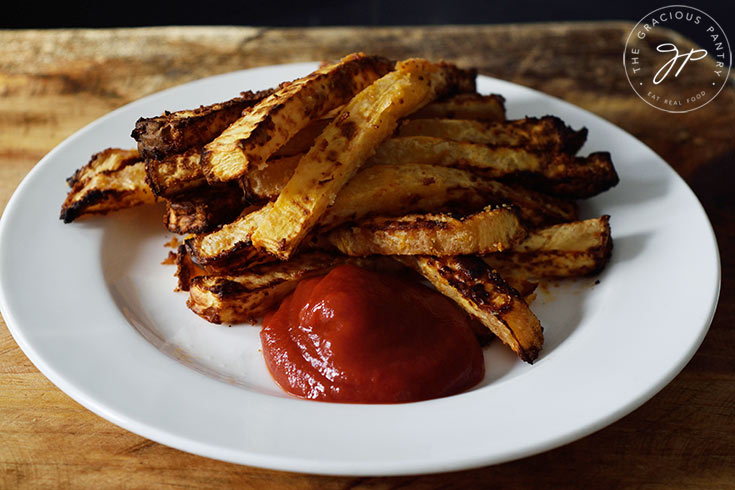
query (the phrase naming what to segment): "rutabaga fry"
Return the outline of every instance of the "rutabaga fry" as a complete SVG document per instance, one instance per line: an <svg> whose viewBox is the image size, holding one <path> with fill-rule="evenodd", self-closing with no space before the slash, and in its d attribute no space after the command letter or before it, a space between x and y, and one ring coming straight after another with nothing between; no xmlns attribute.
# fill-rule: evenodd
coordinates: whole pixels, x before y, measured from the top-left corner
<svg viewBox="0 0 735 490"><path fill-rule="evenodd" d="M226 128L240 117L243 111L251 107L274 91L270 89L257 92L245 92L233 99L223 102L188 110L182 110L174 112L166 112L159 116L147 118L140 118L137 122L131 136L138 142L138 148L143 158L160 160L170 155L182 153L191 148L200 148L215 138Z"/></svg>
<svg viewBox="0 0 735 490"><path fill-rule="evenodd" d="M319 69L304 77L283 85L244 114L212 141L205 145L201 162L208 182L224 182L239 178L252 166L264 163L283 145L311 122L325 116L333 109L346 103L356 94L393 68L393 63L383 58L356 53L348 56L336 63Z"/></svg>
<svg viewBox="0 0 735 490"><path fill-rule="evenodd" d="M60 217L65 223L69 223L84 215L93 214L103 214L143 204L154 204L156 199L146 181L145 166L144 162L139 160L113 170L103 170L96 173L83 172L84 178L72 178L74 183L61 208Z"/></svg>
<svg viewBox="0 0 735 490"><path fill-rule="evenodd" d="M505 120L505 99L501 96L496 94L484 95L477 93L461 93L435 102L426 106L410 115L409 118L438 118L471 119L490 121L501 121Z"/></svg>
<svg viewBox="0 0 735 490"><path fill-rule="evenodd" d="M564 223L532 231L527 238L503 253L487 255L483 258L490 266L498 270L503 274L507 271L517 271L529 278L553 278L580 277L597 273L602 270L610 259L613 245L608 215L604 215L599 218Z"/></svg>
<svg viewBox="0 0 735 490"><path fill-rule="evenodd" d="M301 279L325 273L338 263L343 262L347 258L320 253L300 254L289 262L276 262L237 274L217 275L204 275L193 278L189 286L190 295L186 305L198 315L213 323L239 323L253 321L272 307L277 305L285 296L293 290Z"/></svg>
<svg viewBox="0 0 735 490"><path fill-rule="evenodd" d="M462 142L501 146L519 147L531 150L562 152L575 155L586 139L587 129L573 130L556 116L545 116L540 118L530 117L509 121L493 121L441 118L422 118L405 120L398 129L397 136L428 136Z"/></svg>
<svg viewBox="0 0 735 490"><path fill-rule="evenodd" d="M611 161L609 153L597 152L586 158L577 157L561 152L551 152L504 146L495 146L447 139L430 136L404 136L389 139L382 144L368 163L373 164L383 164L418 163L449 166L468 169L494 179L512 177L547 192L564 197L575 198L591 197L616 185L619 180Z"/></svg>
<svg viewBox="0 0 735 490"><path fill-rule="evenodd" d="M420 273L441 292L453 300L466 311L486 326L525 361L531 363L537 358L543 344L543 330L538 319L533 313L517 291L477 256L460 256L442 257L420 256L403 256L400 260Z"/></svg>
<svg viewBox="0 0 735 490"><path fill-rule="evenodd" d="M353 225L348 225L334 230L329 236L330 241L344 254L351 256L386 255L434 255L439 256L493 253L510 248L525 237L526 231L520 224L512 208L490 206L479 212L464 216L437 213L423 214L412 214L394 218L388 217L378 217L365 220Z"/></svg>
<svg viewBox="0 0 735 490"><path fill-rule="evenodd" d="M271 211L252 236L253 244L283 259L288 259L329 206L333 204L339 191L373 153L378 145L392 134L399 119L415 111L443 94L475 84L473 77L452 65L431 63L421 59L412 59L396 63L396 70L384 76L356 95L324 130L307 153L299 162L293 175L281 192Z"/></svg>

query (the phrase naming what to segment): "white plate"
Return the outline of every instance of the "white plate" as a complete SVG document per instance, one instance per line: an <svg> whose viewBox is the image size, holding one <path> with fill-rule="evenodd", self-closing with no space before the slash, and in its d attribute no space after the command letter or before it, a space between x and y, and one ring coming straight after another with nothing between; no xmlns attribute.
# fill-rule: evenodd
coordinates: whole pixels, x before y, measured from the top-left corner
<svg viewBox="0 0 735 490"><path fill-rule="evenodd" d="M125 429L172 447L216 459L276 469L329 474L386 475L446 471L503 462L554 448L600 429L635 409L669 382L689 360L701 342L713 316L719 292L719 256L710 223L693 193L659 156L624 131L583 110L530 89L480 76L479 91L504 94L510 116L557 114L575 128L587 126L591 136L582 151L610 150L622 181L616 188L583 204L584 218L609 213L615 242L613 258L595 286L592 279L565 284L540 297L533 307L545 327L546 345L534 366L524 365L497 342L486 350L487 377L479 387L457 396L405 405L343 405L299 400L284 395L268 376L259 350L258 327L213 326L201 320L185 307L186 294L174 293L173 267L160 265L168 250L162 245L171 237L161 226L161 208L135 209L65 225L57 217L67 190L64 180L98 150L112 146L133 147L130 131L138 117L225 100L246 89L262 89L310 72L315 63L267 67L213 77L170 89L122 107L82 129L50 152L24 179L10 201L0 223L0 307L13 336L31 361L58 387L87 408Z"/></svg>

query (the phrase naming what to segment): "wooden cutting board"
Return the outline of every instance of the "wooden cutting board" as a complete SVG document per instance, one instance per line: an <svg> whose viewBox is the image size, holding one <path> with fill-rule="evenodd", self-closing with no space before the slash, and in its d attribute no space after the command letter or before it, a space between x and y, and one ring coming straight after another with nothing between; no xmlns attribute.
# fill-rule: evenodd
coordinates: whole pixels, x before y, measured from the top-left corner
<svg viewBox="0 0 735 490"><path fill-rule="evenodd" d="M650 107L633 94L622 68L622 49L633 24L611 22L457 27L273 29L240 27L186 27L92 30L0 31L0 210L4 207L18 183L40 158L70 134L105 113L142 96L201 77L257 66L289 62L333 59L357 50L398 58L414 56L451 60L463 66L476 66L481 73L535 88L590 110L635 135L667 160L697 193L713 223L722 253L723 284L719 308L707 338L693 360L673 382L637 411L589 437L543 454L501 465L447 474L384 478L339 478L270 471L220 462L180 452L122 430L78 405L41 375L18 348L5 327L0 330L0 488L150 488L163 486L205 488L232 487L255 488L479 488L615 487L658 488L726 488L735 486L735 362L732 354L735 349L735 262L726 251L735 250L735 89L731 82L712 104L687 114L669 114Z"/></svg>

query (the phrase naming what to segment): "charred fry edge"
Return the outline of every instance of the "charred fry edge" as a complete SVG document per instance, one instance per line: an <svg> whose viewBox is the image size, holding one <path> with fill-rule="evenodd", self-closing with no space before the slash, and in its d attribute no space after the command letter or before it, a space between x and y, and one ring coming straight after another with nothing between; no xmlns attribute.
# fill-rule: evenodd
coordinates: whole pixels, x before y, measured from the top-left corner
<svg viewBox="0 0 735 490"><path fill-rule="evenodd" d="M441 258L426 256L400 257L401 261L418 271L442 293L450 298L471 315L479 320L525 361L531 363L537 358L543 343L543 330L538 320L518 293L480 258L476 256L458 256Z"/></svg>
<svg viewBox="0 0 735 490"><path fill-rule="evenodd" d="M213 273L246 268L276 260L274 256L252 246L251 238L254 231L270 208L270 203L263 206L253 206L244 210L240 217L233 221L208 234L200 234L186 239L185 244L193 260L207 271Z"/></svg>
<svg viewBox="0 0 735 490"><path fill-rule="evenodd" d="M513 270L521 272L528 277L547 278L558 278L579 277L597 274L605 267L612 255L613 241L609 223L610 215L604 215L599 218L561 224L534 231L522 242L512 249L501 253L484 256L485 262L502 272Z"/></svg>
<svg viewBox="0 0 735 490"><path fill-rule="evenodd" d="M347 258L315 253L301 255L288 262L278 262L236 275L206 276L195 277L191 282L187 306L199 316L213 323L233 323L252 322L275 305L295 288L300 280L326 273L337 264L344 262Z"/></svg>
<svg viewBox="0 0 735 490"><path fill-rule="evenodd" d="M238 179L252 166L264 163L285 143L311 122L324 116L331 110L346 103L364 88L393 68L394 63L381 57L356 53L345 57L335 64L317 70L304 77L283 85L271 95L262 100L204 147L201 161L205 176L210 183Z"/></svg>
<svg viewBox="0 0 735 490"><path fill-rule="evenodd" d="M136 149L108 148L92 155L88 163L76 170L66 181L69 187L73 187L81 182L85 182L95 175L104 172L116 171L126 166L134 164L141 160L139 153Z"/></svg>
<svg viewBox="0 0 735 490"><path fill-rule="evenodd" d="M208 184L200 167L201 148L195 147L187 150L182 153L170 154L159 160L153 159L147 159L145 164L147 181L153 192L156 196L169 198L185 192L204 187Z"/></svg>
<svg viewBox="0 0 735 490"><path fill-rule="evenodd" d="M497 94L484 95L466 90L467 93L456 94L430 104L408 116L410 118L442 118L473 119L495 121L500 121L505 120L505 98Z"/></svg>
<svg viewBox="0 0 735 490"><path fill-rule="evenodd" d="M196 277L207 274L206 272L195 264L188 253L186 246L182 244L178 246L175 259L176 271L174 275L177 279L177 285L174 291L189 291L192 280Z"/></svg>
<svg viewBox="0 0 735 490"><path fill-rule="evenodd" d="M240 117L241 113L272 93L274 88L262 91L254 92L243 92L240 96L227 101L200 107L196 109L173 112L166 112L159 116L147 118L139 118L131 135L138 143L138 147L142 158L160 160L170 155L180 153L194 147L200 147L212 140L228 126Z"/></svg>
<svg viewBox="0 0 735 490"><path fill-rule="evenodd" d="M329 240L343 253L350 256L385 255L438 255L483 254L500 251L509 248L523 239L527 233L520 224L513 208L509 206L496 207L489 206L481 211L467 215L457 215L433 213L425 214L411 214L396 218L379 217L366 220L354 225L341 227L329 234Z"/></svg>
<svg viewBox="0 0 735 490"><path fill-rule="evenodd" d="M166 212L164 218L164 224L169 231L180 234L197 233L206 233L212 231L219 226L231 222L242 212L246 205L245 197L238 185L225 184L217 186L209 186L172 197L166 200Z"/></svg>
<svg viewBox="0 0 735 490"><path fill-rule="evenodd" d="M156 199L145 181L144 163L139 161L112 171L104 171L86 179L77 181L67 195L60 212L60 219L69 224L83 215L94 214L105 214L109 212L145 204L153 204Z"/></svg>
<svg viewBox="0 0 735 490"><path fill-rule="evenodd" d="M387 164L415 163L447 166L466 169L483 175L489 178L515 181L544 192L567 198L582 198L591 197L616 185L619 180L608 152L596 152L586 158L576 157L560 152L546 152L515 147L488 145L428 136L403 136L390 139L379 147L369 163L374 164Z"/></svg>
<svg viewBox="0 0 735 490"><path fill-rule="evenodd" d="M503 121L492 121L438 118L418 118L404 120L397 132L397 137L427 136L478 144L519 147L529 150L552 152L562 152L573 156L580 149L587 137L587 129L574 130L557 117L548 115L540 118L532 117L517 120Z"/></svg>
<svg viewBox="0 0 735 490"><path fill-rule="evenodd" d="M610 189L619 183L619 177L612 162L610 152L593 152L585 158L577 158L568 163L558 162L552 162L552 168L544 175L528 172L520 172L515 175L510 175L503 179L512 182L516 182L556 196L577 199L584 199L592 197Z"/></svg>
<svg viewBox="0 0 735 490"><path fill-rule="evenodd" d="M443 94L474 87L474 76L450 64L434 64L422 59L409 59L396 64L395 70L378 79L351 99L340 114L325 129L311 148L299 162L293 174L275 202L274 206L252 236L253 245L286 260L293 254L302 241L336 197L339 191L370 156L376 147L393 132L399 119L421 107Z"/></svg>

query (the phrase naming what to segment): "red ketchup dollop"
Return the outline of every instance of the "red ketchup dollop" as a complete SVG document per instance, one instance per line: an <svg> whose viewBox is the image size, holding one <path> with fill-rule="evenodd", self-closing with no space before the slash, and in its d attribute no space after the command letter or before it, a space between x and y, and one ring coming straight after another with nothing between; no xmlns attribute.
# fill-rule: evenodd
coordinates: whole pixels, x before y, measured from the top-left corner
<svg viewBox="0 0 735 490"><path fill-rule="evenodd" d="M394 273L375 272L351 265L344 265L335 268L326 275L301 281L293 293L284 299L278 309L265 315L261 335L263 352L268 368L276 381L285 391L303 398L334 402L375 403L395 403L417 401L452 395L463 391L478 383L484 376L483 352L465 313L446 297L419 282Z"/></svg>

